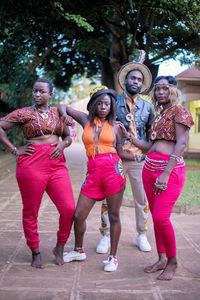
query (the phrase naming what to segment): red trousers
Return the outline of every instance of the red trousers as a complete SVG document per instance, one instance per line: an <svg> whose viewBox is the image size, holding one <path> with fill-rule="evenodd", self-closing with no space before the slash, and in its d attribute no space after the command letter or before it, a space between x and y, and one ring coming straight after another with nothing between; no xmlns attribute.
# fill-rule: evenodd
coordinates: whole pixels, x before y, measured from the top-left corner
<svg viewBox="0 0 200 300"><path fill-rule="evenodd" d="M159 195L157 194L155 195L153 190L156 179L160 176L164 169L163 164L163 160L167 163L171 156L165 154L157 153L150 153L146 156L154 161L149 163L145 162L142 175L144 188L146 193L154 225L154 230L156 242L157 249L158 253L166 253L167 258L170 258L176 256L176 245L174 229L170 220L170 216L174 205L178 198L181 192L184 185L185 179L185 168L184 163L180 163L180 167L176 166L171 173L167 186L167 189Z"/></svg>
<svg viewBox="0 0 200 300"><path fill-rule="evenodd" d="M44 144L40 145L31 145L35 148L35 152L31 156L23 155L18 158L16 170L16 176L21 194L23 205L23 223L24 233L27 241L27 245L32 249L39 249L39 236L37 228L37 221L39 209L44 192L46 191L49 196L56 207L60 215L59 220L59 229L57 233L57 242L64 245L69 237L73 221L73 217L75 210L75 204L69 174L65 162L64 154L61 155L59 159L51 159L49 154L53 151L54 147L50 146L50 144Z"/></svg>

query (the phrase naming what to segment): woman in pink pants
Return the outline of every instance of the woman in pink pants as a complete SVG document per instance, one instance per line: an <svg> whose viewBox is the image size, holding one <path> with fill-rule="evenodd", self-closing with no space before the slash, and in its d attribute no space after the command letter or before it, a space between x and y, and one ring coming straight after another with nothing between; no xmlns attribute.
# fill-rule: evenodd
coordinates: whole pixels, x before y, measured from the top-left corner
<svg viewBox="0 0 200 300"><path fill-rule="evenodd" d="M71 183L64 157L63 150L70 145L72 141L70 136L68 127L64 125L60 118L56 107L50 107L49 102L52 95L53 87L51 81L41 78L36 81L33 87L33 97L35 105L16 110L1 119L0 120L0 141L5 147L5 148L18 157L17 161L16 174L17 180L21 194L23 206L23 227L28 246L32 252L32 266L38 268L43 268L39 246L39 237L37 227L37 222L38 214L43 194L45 190L55 205L60 215L59 222L59 229L57 233L57 243L53 251L56 258L56 264L61 265L64 263L63 258L63 252L64 246L70 234L75 208L75 204L72 191ZM26 139L26 145L16 148L8 139L5 131L15 126L20 126ZM58 139L62 136L62 142Z"/></svg>
<svg viewBox="0 0 200 300"><path fill-rule="evenodd" d="M193 124L192 116L186 108L177 104L180 97L180 92L177 88L177 83L175 78L171 76L160 76L155 79L154 87L151 93L151 98L156 114L149 133L149 142L147 143L141 141L126 132L124 127L123 133L125 137L131 140L133 144L142 149L148 151L143 169L143 182L153 220L156 243L158 255L158 261L154 264L145 268L144 272L152 273L162 269L163 271L156 279L163 280L171 280L177 267L176 250L176 244L174 230L170 220L170 216L174 205L178 198L184 185L185 179L185 165L182 156L184 149L186 145L190 128Z"/></svg>

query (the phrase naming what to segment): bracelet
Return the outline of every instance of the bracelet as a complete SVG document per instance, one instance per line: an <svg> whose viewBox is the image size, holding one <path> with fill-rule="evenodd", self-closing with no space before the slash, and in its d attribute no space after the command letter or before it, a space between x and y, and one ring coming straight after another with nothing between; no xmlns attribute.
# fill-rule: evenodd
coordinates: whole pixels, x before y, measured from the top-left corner
<svg viewBox="0 0 200 300"><path fill-rule="evenodd" d="M170 172L166 170L162 171L170 175L171 175L171 172Z"/></svg>
<svg viewBox="0 0 200 300"><path fill-rule="evenodd" d="M154 185L156 188L161 190L164 191L167 189L167 184L161 184L158 182L158 178L157 178Z"/></svg>
<svg viewBox="0 0 200 300"><path fill-rule="evenodd" d="M130 141L132 138L132 134L130 133L128 134L126 139Z"/></svg>
<svg viewBox="0 0 200 300"><path fill-rule="evenodd" d="M17 154L17 148L15 146L11 151L12 154L16 156Z"/></svg>
<svg viewBox="0 0 200 300"><path fill-rule="evenodd" d="M172 155L171 153L170 158L173 159L178 163L178 162L183 161L181 160L183 159L181 155L180 157L173 154Z"/></svg>
<svg viewBox="0 0 200 300"><path fill-rule="evenodd" d="M133 143L133 139L134 137L130 132L128 135L128 138L125 138L132 143Z"/></svg>

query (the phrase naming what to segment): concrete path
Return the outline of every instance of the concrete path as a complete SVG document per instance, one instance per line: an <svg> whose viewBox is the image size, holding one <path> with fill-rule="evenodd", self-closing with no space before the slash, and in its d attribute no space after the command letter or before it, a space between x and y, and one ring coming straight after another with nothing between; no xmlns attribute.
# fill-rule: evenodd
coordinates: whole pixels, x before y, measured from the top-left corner
<svg viewBox="0 0 200 300"><path fill-rule="evenodd" d="M95 249L100 237L98 230L100 223L100 203L96 204L88 219L84 245L87 256L87 261L67 263L60 267L55 265L52 250L56 242L56 233L58 226L58 213L49 198L45 195L41 206L39 220L39 229L41 244L40 248L45 265L45 269L41 270L30 267L31 252L26 245L22 229L21 218L21 203L20 196L15 178L15 158L10 155L0 155L0 300L94 300L98 299L109 300L123 300L127 299L142 300L187 300L200 299L200 215L173 214L172 219L176 232L179 267L173 280L169 282L163 282L156 280L156 274L147 274L143 272L144 267L154 262L157 258L151 218L149 220L148 238L152 246L152 251L148 253L139 252L135 244L136 237L134 207L122 206L121 210L122 232L120 240L118 253L119 265L118 270L113 273L104 273L102 261L108 256L95 254ZM67 163L71 177L75 199L77 200L81 184L84 179L86 168L86 159L84 150L82 145L74 143L66 152ZM68 251L73 248L74 238L73 231L64 250Z"/></svg>

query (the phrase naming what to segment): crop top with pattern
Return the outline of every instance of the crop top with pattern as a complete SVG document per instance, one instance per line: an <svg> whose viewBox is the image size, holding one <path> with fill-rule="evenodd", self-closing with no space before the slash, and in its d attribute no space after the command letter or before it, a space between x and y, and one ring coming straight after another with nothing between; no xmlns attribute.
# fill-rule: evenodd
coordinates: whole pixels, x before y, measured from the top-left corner
<svg viewBox="0 0 200 300"><path fill-rule="evenodd" d="M48 113L48 119L43 119L38 112L38 115L39 121L41 128L41 131L38 123L37 115L35 109L32 107L23 107L25 108L18 109L10 113L6 116L1 118L0 120L3 121L14 122L18 123L22 130L25 138L28 139L42 135L41 132L42 129L42 131L44 135L48 135L52 133L53 129L54 129L53 135L62 136L63 130L63 123L60 118L56 107L51 107L50 111ZM56 125L55 127L55 123L56 121Z"/></svg>
<svg viewBox="0 0 200 300"><path fill-rule="evenodd" d="M98 143L96 146L95 143L93 135L93 131L94 127L90 125L90 122L88 121L84 129L82 137L86 152L87 157L93 157L97 154L112 153L116 153L115 146L114 148L113 144L115 140L115 136L114 131L112 125L106 120L100 133ZM94 125L98 126L97 124L98 118L96 117L94 121Z"/></svg>
<svg viewBox="0 0 200 300"><path fill-rule="evenodd" d="M191 113L183 106L179 105L175 105L166 110L159 118L159 116L155 117L150 130L149 131L149 138L154 141L157 140L161 140L161 139L169 141L176 141L176 138L175 123L181 124L189 128L193 126L194 122Z"/></svg>

